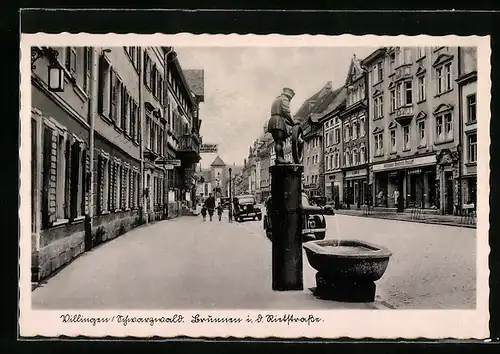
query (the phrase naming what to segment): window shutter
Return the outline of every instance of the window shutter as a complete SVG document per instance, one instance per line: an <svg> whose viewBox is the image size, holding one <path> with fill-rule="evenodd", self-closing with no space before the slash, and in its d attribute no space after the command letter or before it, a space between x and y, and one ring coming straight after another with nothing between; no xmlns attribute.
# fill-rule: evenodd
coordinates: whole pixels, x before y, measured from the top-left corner
<svg viewBox="0 0 500 354"><path fill-rule="evenodd" d="M53 130L44 126L43 167L42 194L42 225L45 229L47 227L56 220L56 189L57 167L57 140L58 134Z"/></svg>
<svg viewBox="0 0 500 354"><path fill-rule="evenodd" d="M70 221L77 217L78 209L78 204L79 176L80 154L80 150L79 143L71 141L71 150L70 154L71 158L71 163L70 186Z"/></svg>
<svg viewBox="0 0 500 354"><path fill-rule="evenodd" d="M100 114L104 113L104 107L105 85L105 80L107 65L104 55L101 55L99 60L98 89L98 113Z"/></svg>
<svg viewBox="0 0 500 354"><path fill-rule="evenodd" d="M104 171L105 173L104 166L104 160L103 158L100 154L98 157L98 169L97 167L98 175L98 192L97 215L100 215L104 209L104 183L107 183L104 179Z"/></svg>
<svg viewBox="0 0 500 354"><path fill-rule="evenodd" d="M120 192L121 199L120 203L121 205L121 209L125 209L126 205L125 186L125 168L122 164L121 173L121 185L120 183L121 193Z"/></svg>
<svg viewBox="0 0 500 354"><path fill-rule="evenodd" d="M144 83L147 87L148 85L148 74L147 70L148 62L147 52L145 50L144 53L144 63L143 72L144 78L143 76Z"/></svg>
<svg viewBox="0 0 500 354"><path fill-rule="evenodd" d="M76 48L72 47L71 47L69 52L70 54L70 69L71 73L75 74L76 70L77 62L77 57Z"/></svg>
<svg viewBox="0 0 500 354"><path fill-rule="evenodd" d="M110 160L109 162L110 166L109 175L109 187L108 185L109 192L109 196L108 200L109 206L109 211L113 211L114 209L114 204L115 206L114 199L115 194L114 192L115 178L114 172L115 174L115 165L114 161Z"/></svg>
<svg viewBox="0 0 500 354"><path fill-rule="evenodd" d="M114 162L113 165L113 200L112 198L113 206L113 210L116 210L118 206L117 199L117 195L118 189L117 191L118 184L117 186L118 172L118 163Z"/></svg>
<svg viewBox="0 0 500 354"><path fill-rule="evenodd" d="M89 178L91 172L90 165L90 155L89 151L85 150L83 151L85 158L85 177L83 182L84 194L84 201L83 199L85 214L90 215L91 205L92 201L92 197L90 194L90 182L91 182Z"/></svg>
<svg viewBox="0 0 500 354"><path fill-rule="evenodd" d="M72 169L71 162L71 140L67 138L65 146L65 166L66 170L64 171L65 177L64 175L65 180L64 201L64 217L70 219L71 192L71 180L72 172L71 174Z"/></svg>
<svg viewBox="0 0 500 354"><path fill-rule="evenodd" d="M131 169L129 169L128 174L128 180L129 198L129 206L131 210L133 207L133 173Z"/></svg>
<svg viewBox="0 0 500 354"><path fill-rule="evenodd" d="M110 118L114 120L116 119L115 113L116 101L116 75L113 69L111 69L110 72Z"/></svg>

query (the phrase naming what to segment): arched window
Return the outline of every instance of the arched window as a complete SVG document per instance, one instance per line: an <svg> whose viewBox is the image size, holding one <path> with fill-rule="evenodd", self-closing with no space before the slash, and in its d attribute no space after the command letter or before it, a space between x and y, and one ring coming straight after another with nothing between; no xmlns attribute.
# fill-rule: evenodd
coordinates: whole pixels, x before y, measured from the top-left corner
<svg viewBox="0 0 500 354"><path fill-rule="evenodd" d="M363 164L365 163L365 146L361 146L360 151L360 163Z"/></svg>
<svg viewBox="0 0 500 354"><path fill-rule="evenodd" d="M357 149L353 149L352 154L352 159L353 165L356 165L358 163L357 158Z"/></svg>

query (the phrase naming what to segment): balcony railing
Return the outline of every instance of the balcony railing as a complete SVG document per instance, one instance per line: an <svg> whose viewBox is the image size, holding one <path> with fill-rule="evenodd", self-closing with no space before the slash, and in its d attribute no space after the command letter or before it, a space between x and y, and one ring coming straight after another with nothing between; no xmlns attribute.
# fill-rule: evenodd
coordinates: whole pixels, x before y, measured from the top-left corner
<svg viewBox="0 0 500 354"><path fill-rule="evenodd" d="M403 125L407 124L413 119L414 111L412 104L411 106L404 106L396 109L395 114L395 120L399 123Z"/></svg>
<svg viewBox="0 0 500 354"><path fill-rule="evenodd" d="M411 64L404 64L395 69L395 75L394 80L397 80L406 78L411 76L412 75L411 70Z"/></svg>
<svg viewBox="0 0 500 354"><path fill-rule="evenodd" d="M180 137L178 148L178 151L187 152L192 152L199 153L200 145L198 142L198 139L191 134L187 134Z"/></svg>

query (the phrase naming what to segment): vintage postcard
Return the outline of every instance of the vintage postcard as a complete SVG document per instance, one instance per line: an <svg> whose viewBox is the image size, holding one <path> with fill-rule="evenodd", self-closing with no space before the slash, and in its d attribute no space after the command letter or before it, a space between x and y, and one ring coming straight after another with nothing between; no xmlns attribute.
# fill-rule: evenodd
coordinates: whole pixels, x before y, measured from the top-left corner
<svg viewBox="0 0 500 354"><path fill-rule="evenodd" d="M488 37L374 36L192 35L38 34L21 37L21 206L19 320L20 336L159 337L398 338L487 338L489 317L488 257L489 195L490 46Z"/></svg>

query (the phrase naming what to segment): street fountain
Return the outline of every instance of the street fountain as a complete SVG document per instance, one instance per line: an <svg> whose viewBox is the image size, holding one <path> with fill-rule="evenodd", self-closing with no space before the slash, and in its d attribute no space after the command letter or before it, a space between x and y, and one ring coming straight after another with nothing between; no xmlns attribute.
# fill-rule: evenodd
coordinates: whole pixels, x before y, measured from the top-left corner
<svg viewBox="0 0 500 354"><path fill-rule="evenodd" d="M302 247L304 248L310 265L317 271L316 278L317 287L314 291L315 296L325 299L346 302L373 302L375 298L376 288L375 282L381 278L386 270L392 253L384 247L357 240L342 240L337 218L336 222L337 230L337 239L333 239L308 242L302 245L302 222L305 212L301 204L301 178L303 170L302 162L303 158L303 133L300 125L294 124L291 131L293 164L280 163L270 167L271 178L272 210L271 214L273 229L273 290L303 290L302 267ZM282 143L281 137L272 135L276 143ZM280 102L279 97L273 104L272 113ZM275 117L270 120L270 128L273 122ZM276 150L277 157L280 151Z"/></svg>

